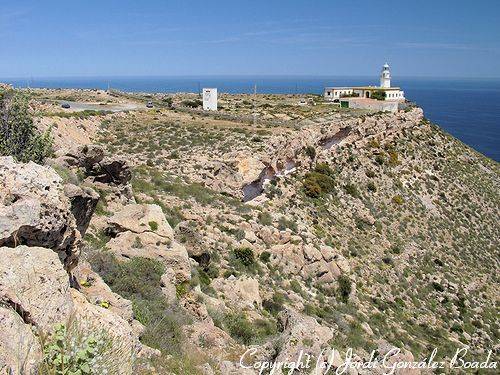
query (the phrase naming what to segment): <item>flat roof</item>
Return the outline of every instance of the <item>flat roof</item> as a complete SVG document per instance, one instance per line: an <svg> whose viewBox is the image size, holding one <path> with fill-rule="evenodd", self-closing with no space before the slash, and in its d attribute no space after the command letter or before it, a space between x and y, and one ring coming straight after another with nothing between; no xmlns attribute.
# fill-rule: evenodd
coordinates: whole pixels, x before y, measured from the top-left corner
<svg viewBox="0 0 500 375"><path fill-rule="evenodd" d="M350 89L355 90L382 90L386 91L395 90L401 90L400 87L392 87L386 88L375 86L359 86L355 87L325 87L325 90L329 90L327 89L334 90Z"/></svg>

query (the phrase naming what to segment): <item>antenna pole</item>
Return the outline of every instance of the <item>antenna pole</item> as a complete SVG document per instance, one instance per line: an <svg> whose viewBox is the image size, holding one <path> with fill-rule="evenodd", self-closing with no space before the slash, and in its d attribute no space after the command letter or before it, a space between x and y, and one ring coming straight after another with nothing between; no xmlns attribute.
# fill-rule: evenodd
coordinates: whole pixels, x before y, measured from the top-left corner
<svg viewBox="0 0 500 375"><path fill-rule="evenodd" d="M255 127L257 118L256 107L256 102L257 88L257 84L254 84L254 88L253 109L253 124Z"/></svg>

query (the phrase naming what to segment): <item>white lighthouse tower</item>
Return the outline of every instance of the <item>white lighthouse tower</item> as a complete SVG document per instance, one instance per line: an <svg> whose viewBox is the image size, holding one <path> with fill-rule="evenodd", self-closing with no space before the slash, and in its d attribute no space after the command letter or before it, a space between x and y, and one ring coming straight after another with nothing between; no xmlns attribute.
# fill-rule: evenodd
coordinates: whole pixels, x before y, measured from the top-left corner
<svg viewBox="0 0 500 375"><path fill-rule="evenodd" d="M383 66L380 77L380 87L383 88L389 88L391 87L390 83L391 77L390 73L389 66L386 62Z"/></svg>

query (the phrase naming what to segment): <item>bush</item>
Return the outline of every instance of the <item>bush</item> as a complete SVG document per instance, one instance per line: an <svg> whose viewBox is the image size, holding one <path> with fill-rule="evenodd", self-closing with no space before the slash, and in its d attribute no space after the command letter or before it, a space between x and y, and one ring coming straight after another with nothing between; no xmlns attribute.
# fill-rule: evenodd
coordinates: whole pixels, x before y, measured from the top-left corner
<svg viewBox="0 0 500 375"><path fill-rule="evenodd" d="M360 194L356 186L352 184L346 184L344 187L347 193L355 198L359 198L360 196Z"/></svg>
<svg viewBox="0 0 500 375"><path fill-rule="evenodd" d="M252 249L248 248L240 248L234 250L234 254L237 259L245 266L249 266L253 264L255 260L254 254Z"/></svg>
<svg viewBox="0 0 500 375"><path fill-rule="evenodd" d="M386 92L382 90L376 90L371 94L371 98L377 100L385 100L386 96Z"/></svg>
<svg viewBox="0 0 500 375"><path fill-rule="evenodd" d="M151 231L155 232L158 228L158 223L155 221L151 221L148 223L151 230Z"/></svg>
<svg viewBox="0 0 500 375"><path fill-rule="evenodd" d="M283 305L285 301L285 298L283 294L276 292L273 295L272 299L268 300L264 300L262 303L263 308L271 314L276 315L283 309Z"/></svg>
<svg viewBox="0 0 500 375"><path fill-rule="evenodd" d="M147 345L160 350L179 352L184 338L182 331L182 325L188 323L186 316L177 306L168 305L164 297L161 287L161 278L165 270L163 265L156 260L137 257L125 262L120 262L110 253L103 251L95 254L89 259L93 269L98 273L114 292L131 301L135 318L145 326L145 330L141 337L141 341ZM180 284L177 289L188 288L189 285Z"/></svg>
<svg viewBox="0 0 500 375"><path fill-rule="evenodd" d="M201 100L197 99L193 100L185 100L181 102L182 105L186 107L195 108L202 106L203 102Z"/></svg>
<svg viewBox="0 0 500 375"><path fill-rule="evenodd" d="M240 312L241 313L233 313L227 314L217 323L221 326L219 328L226 330L233 338L243 344L248 345L261 342L267 337L276 333L277 331L275 322L262 319L257 319L252 322L250 322L244 313Z"/></svg>
<svg viewBox="0 0 500 375"><path fill-rule="evenodd" d="M265 263L269 262L271 255L271 253L267 251L263 251L260 255L259 258L261 261Z"/></svg>
<svg viewBox="0 0 500 375"><path fill-rule="evenodd" d="M308 145L304 150L306 155L312 160L314 160L316 155L316 149L312 146Z"/></svg>
<svg viewBox="0 0 500 375"><path fill-rule="evenodd" d="M13 156L17 161L24 162L33 161L40 164L44 159L52 154L52 138L50 132L50 127L45 133L40 133L33 122L32 117L29 112L29 105L27 96L15 91L0 91L0 155L5 156Z"/></svg>
<svg viewBox="0 0 500 375"><path fill-rule="evenodd" d="M375 192L377 191L376 185L372 182L370 181L367 185L367 189L370 191Z"/></svg>
<svg viewBox="0 0 500 375"><path fill-rule="evenodd" d="M315 172L309 172L305 177L303 183L305 194L313 198L317 198L325 194L333 192L335 188L335 183L334 179L327 175L321 173Z"/></svg>
<svg viewBox="0 0 500 375"><path fill-rule="evenodd" d="M41 333L39 337L41 347L43 348L43 358L42 362L39 366L39 373L59 375L74 374L84 375L98 373L107 373L111 374L116 373L125 365L124 361L130 360L131 356L131 349L124 346L120 341L116 340L107 332L94 330L90 333L88 329L83 329L76 321L71 320L66 324L58 324L54 326L54 330L48 335Z"/></svg>
<svg viewBox="0 0 500 375"><path fill-rule="evenodd" d="M392 202L398 205L402 205L404 202L404 201L401 195L397 195L392 198Z"/></svg>
<svg viewBox="0 0 500 375"><path fill-rule="evenodd" d="M273 219L272 221L272 217L269 212L265 211L266 212L261 212L258 214L258 218L259 222L263 225L272 225Z"/></svg>
<svg viewBox="0 0 500 375"><path fill-rule="evenodd" d="M282 231L288 229L290 229L292 232L297 233L298 229L297 223L295 221L287 219L285 216L281 216L279 220L278 221L278 229Z"/></svg>
<svg viewBox="0 0 500 375"><path fill-rule="evenodd" d="M352 283L350 279L346 276L345 275L341 275L337 280L338 284L338 290L337 288L338 297L342 302L346 303L348 300L352 290Z"/></svg>

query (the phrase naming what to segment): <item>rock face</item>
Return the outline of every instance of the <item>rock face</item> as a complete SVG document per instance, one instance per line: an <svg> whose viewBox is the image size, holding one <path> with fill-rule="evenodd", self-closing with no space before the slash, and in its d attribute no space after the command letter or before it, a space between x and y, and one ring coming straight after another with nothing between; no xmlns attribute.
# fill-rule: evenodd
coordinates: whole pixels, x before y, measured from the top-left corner
<svg viewBox="0 0 500 375"><path fill-rule="evenodd" d="M104 150L101 146L93 144L86 144L74 148L70 151L60 156L54 160L55 163L64 166L81 168L85 175L89 177L92 181L104 183L112 183L118 185L124 185L128 183L132 176L128 161L123 158L112 156L105 156Z"/></svg>
<svg viewBox="0 0 500 375"><path fill-rule="evenodd" d="M12 157L0 157L0 246L14 247L18 245L39 246L50 248L56 251L67 270L73 269L77 261L79 252L79 244L81 237L75 218L71 212L71 203L64 193L61 179L53 169L32 163L22 164L15 162ZM79 222L81 228L85 227L83 220Z"/></svg>
<svg viewBox="0 0 500 375"><path fill-rule="evenodd" d="M301 351L315 357L322 353L322 348L326 347L329 340L333 337L333 333L332 329L320 325L314 318L302 315L292 310L288 309L281 312L278 318L282 333L280 339L282 344L281 349L276 357L276 361L295 361L299 356ZM297 370L301 363L296 363ZM311 362L316 363L316 358ZM307 374L311 369L306 369ZM326 362L326 357L322 359Z"/></svg>
<svg viewBox="0 0 500 375"><path fill-rule="evenodd" d="M0 300L4 306L8 306L18 313L25 323L49 332L54 323L67 321L73 308L69 287L69 278L55 252L49 249L38 247L19 246L15 248L0 247Z"/></svg>
<svg viewBox="0 0 500 375"><path fill-rule="evenodd" d="M132 204L126 206L121 210L108 219L111 229L117 233L128 231L138 234L149 232L155 233L157 235L166 239L173 239L173 231L166 219L162 211L161 207L155 204Z"/></svg>
<svg viewBox="0 0 500 375"><path fill-rule="evenodd" d="M125 260L135 257L142 257L154 259L161 261L167 269L172 270L177 284L190 279L190 264L187 250L183 245L173 241L173 231L166 219L160 206L153 204L132 204L126 206L121 210L108 219L109 226L107 230L111 235L116 235L105 246L116 255L118 259Z"/></svg>
<svg viewBox="0 0 500 375"><path fill-rule="evenodd" d="M81 293L70 287L69 278L55 252L49 249L37 247L19 246L15 248L0 247L0 305L5 306L0 309L0 325L2 333L0 340L0 366L6 363L7 368L16 369L18 358L26 358L26 368L31 368L41 356L38 340L31 331L50 333L56 323L68 324L70 320L76 321L80 329L89 332L105 331L113 340L115 345L119 345L121 354L123 374L131 374L133 361L132 356L144 349L138 339L140 327L133 324L129 302L115 295L114 299L110 298L111 292L105 288L102 294L109 298L108 302L116 304L112 310L97 306L97 300L88 299ZM18 350L13 352L8 349L14 347Z"/></svg>
<svg viewBox="0 0 500 375"><path fill-rule="evenodd" d="M92 189L79 187L68 183L64 188L65 195L69 198L71 206L71 211L76 221L77 228L83 238L84 236L96 207L99 200L99 195Z"/></svg>

